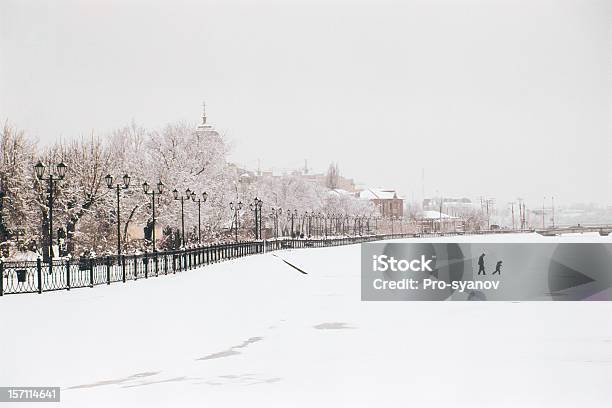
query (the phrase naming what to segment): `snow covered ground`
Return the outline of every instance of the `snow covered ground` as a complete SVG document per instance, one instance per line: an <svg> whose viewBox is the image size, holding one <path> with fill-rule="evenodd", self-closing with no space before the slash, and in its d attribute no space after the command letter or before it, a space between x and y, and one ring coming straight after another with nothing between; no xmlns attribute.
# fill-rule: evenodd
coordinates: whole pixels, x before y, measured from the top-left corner
<svg viewBox="0 0 612 408"><path fill-rule="evenodd" d="M361 302L359 245L275 252L308 273L304 276L271 253L243 258L175 275L115 285L50 293L0 297L1 332L0 386L62 386L61 407L173 406L230 407L374 406L379 407L611 407L612 399L612 302ZM612 237L586 235L556 239L518 233L514 235L449 237L449 241L612 241Z"/></svg>

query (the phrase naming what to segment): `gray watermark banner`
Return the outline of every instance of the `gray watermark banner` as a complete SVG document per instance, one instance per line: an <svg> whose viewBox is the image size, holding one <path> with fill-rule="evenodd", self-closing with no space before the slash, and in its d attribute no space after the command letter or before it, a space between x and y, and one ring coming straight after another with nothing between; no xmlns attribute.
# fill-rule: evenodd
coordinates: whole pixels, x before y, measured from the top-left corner
<svg viewBox="0 0 612 408"><path fill-rule="evenodd" d="M572 301L612 301L612 244L602 243L442 243L422 242L418 243L366 243L361 245L361 299L367 301L429 301L452 300L456 301L475 300L521 301L551 300Z"/></svg>
<svg viewBox="0 0 612 408"><path fill-rule="evenodd" d="M28 386L26 387L0 387L0 402L60 402L60 388L51 386L35 387Z"/></svg>

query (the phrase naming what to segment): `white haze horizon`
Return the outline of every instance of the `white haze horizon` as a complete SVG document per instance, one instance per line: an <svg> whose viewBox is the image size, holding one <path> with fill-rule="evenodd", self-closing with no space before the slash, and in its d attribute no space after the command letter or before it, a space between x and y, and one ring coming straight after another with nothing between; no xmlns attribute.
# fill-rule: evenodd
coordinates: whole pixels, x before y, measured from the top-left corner
<svg viewBox="0 0 612 408"><path fill-rule="evenodd" d="M102 136L133 121L150 130L175 121L199 122L202 100L206 100L208 120L232 142L231 161L253 169L281 171L303 167L305 159L314 172L325 172L330 162L338 162L342 175L368 186L397 189L409 201L422 199L422 170L426 196L469 197L495 197L500 204L522 197L533 207L541 205L543 197L555 196L555 203L612 203L612 181L612 6L606 1L483 0L457 1L221 1L56 1L52 3L10 0L0 3L0 118L36 137L43 144L93 133Z"/></svg>

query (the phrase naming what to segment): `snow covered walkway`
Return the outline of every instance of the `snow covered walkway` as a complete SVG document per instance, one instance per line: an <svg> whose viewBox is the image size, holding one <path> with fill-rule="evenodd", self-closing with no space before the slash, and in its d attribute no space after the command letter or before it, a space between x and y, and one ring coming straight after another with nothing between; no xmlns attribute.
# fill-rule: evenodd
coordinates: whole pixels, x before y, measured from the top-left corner
<svg viewBox="0 0 612 408"><path fill-rule="evenodd" d="M453 406L478 407L612 407L612 304L607 302L451 302L361 302L359 245L274 252L308 274L298 272L271 253L229 261L179 275L65 293L61 291L38 296L6 296L0 300L2 314L0 386L55 385L62 387L62 407L158 406L253 407L337 406L422 407ZM526 237L505 237L507 241Z"/></svg>

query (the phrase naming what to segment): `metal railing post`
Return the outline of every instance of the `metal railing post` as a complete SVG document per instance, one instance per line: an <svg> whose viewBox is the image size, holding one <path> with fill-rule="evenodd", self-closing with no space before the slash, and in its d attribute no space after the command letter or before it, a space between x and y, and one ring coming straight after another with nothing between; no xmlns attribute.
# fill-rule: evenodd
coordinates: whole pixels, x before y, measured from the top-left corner
<svg viewBox="0 0 612 408"><path fill-rule="evenodd" d="M138 278L138 260L139 260L137 256L134 256L133 259L132 265L134 280L136 281Z"/></svg>
<svg viewBox="0 0 612 408"><path fill-rule="evenodd" d="M110 256L107 256L106 263L106 280L107 285L110 285L111 281L111 275L110 271L111 267L111 260Z"/></svg>
<svg viewBox="0 0 612 408"><path fill-rule="evenodd" d="M90 257L89 260L90 279L90 287L93 288L94 286L94 262L93 258Z"/></svg>
<svg viewBox="0 0 612 408"><path fill-rule="evenodd" d="M153 257L154 255L154 260L155 276L157 277L159 274L158 261L158 257L157 252L154 252Z"/></svg>
<svg viewBox="0 0 612 408"><path fill-rule="evenodd" d="M125 259L125 255L121 255L121 259L122 275L122 282L125 283L126 281L126 274Z"/></svg>
<svg viewBox="0 0 612 408"><path fill-rule="evenodd" d="M66 274L66 289L69 290L70 290L71 286L70 269L70 258L66 258L65 264Z"/></svg>
<svg viewBox="0 0 612 408"><path fill-rule="evenodd" d="M148 278L148 257L147 252L145 252L143 258L143 264L144 268L145 278Z"/></svg>
<svg viewBox="0 0 612 408"><path fill-rule="evenodd" d="M41 294L42 292L42 262L40 258L37 258L37 273L38 289L38 293Z"/></svg>

